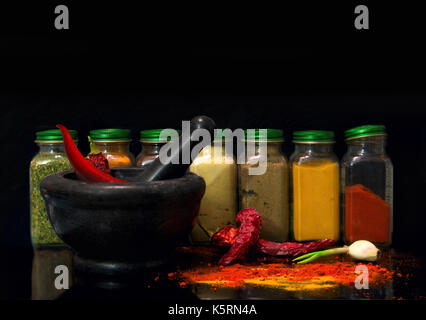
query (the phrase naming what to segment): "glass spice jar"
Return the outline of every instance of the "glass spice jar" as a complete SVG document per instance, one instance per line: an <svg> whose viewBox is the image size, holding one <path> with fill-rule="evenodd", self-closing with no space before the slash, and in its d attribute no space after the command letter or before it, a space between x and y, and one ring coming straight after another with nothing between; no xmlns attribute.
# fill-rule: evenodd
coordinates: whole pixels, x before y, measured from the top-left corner
<svg viewBox="0 0 426 320"><path fill-rule="evenodd" d="M246 154L246 162L238 165L239 195L240 210L251 207L257 210L262 217L262 223L261 238L267 240L281 242L288 241L289 220L288 209L289 205L288 200L288 162L282 150L284 140L282 130L272 129L264 129L260 131L256 129L253 137L248 136L247 129L245 132L245 143L254 143L255 151L253 155ZM259 158L266 158L266 171L260 175L250 175L250 169L259 166ZM260 142L266 143L266 148L260 148Z"/></svg>
<svg viewBox="0 0 426 320"><path fill-rule="evenodd" d="M301 131L293 133L293 141L295 144L295 150L290 158L291 175L292 223L292 231L294 240L299 241L307 241L323 239L331 239L338 240L340 232L339 201L339 163L337 157L333 151L334 137L334 133L329 131L313 130L309 131Z"/></svg>
<svg viewBox="0 0 426 320"><path fill-rule="evenodd" d="M142 149L137 157L136 162L136 166L142 167L150 163L158 157L160 152L161 147L167 143L172 139L169 137L176 137L176 134L180 136L181 130L165 129L152 129L148 130L140 130L140 140ZM160 135L163 131L163 137L168 135L168 139L161 139Z"/></svg>
<svg viewBox="0 0 426 320"><path fill-rule="evenodd" d="M393 193L393 165L385 150L386 140L386 128L381 125L364 125L344 131L348 149L342 159L341 172L341 187L343 199L344 241L349 243L359 240L367 240L379 246L387 246L391 245L392 231Z"/></svg>
<svg viewBox="0 0 426 320"><path fill-rule="evenodd" d="M135 164L134 155L130 152L129 148L131 140L130 137L130 130L126 129L98 129L96 130L91 130L89 138L90 144L90 153L96 154L101 152L106 158L110 167L129 167Z"/></svg>
<svg viewBox="0 0 426 320"><path fill-rule="evenodd" d="M194 160L190 167L190 171L200 176L205 180L206 186L206 190L202 199L196 223L191 234L192 241L199 244L204 243L209 243L212 235L226 225L235 224L235 218L237 211L237 165L233 154L227 154L225 141L221 139L215 139L212 145L206 146Z"/></svg>
<svg viewBox="0 0 426 320"><path fill-rule="evenodd" d="M72 168L66 155L61 133L59 129L54 129L37 132L35 141L39 148L38 152L31 161L29 173L30 179L30 228L32 244L36 248L48 246L63 245L63 242L59 239L54 231L47 214L44 200L40 192L39 186L42 179L47 176L62 171L67 170ZM77 133L74 129L69 131L73 139L77 142Z"/></svg>

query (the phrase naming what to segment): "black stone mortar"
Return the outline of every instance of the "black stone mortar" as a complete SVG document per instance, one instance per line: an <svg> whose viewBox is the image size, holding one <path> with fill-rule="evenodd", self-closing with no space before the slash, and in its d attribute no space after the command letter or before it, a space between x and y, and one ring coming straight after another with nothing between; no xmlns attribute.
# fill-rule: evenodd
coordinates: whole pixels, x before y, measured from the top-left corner
<svg viewBox="0 0 426 320"><path fill-rule="evenodd" d="M175 179L146 182L137 182L144 168L116 168L112 170L112 175L130 183L86 183L78 179L73 171L66 171L51 175L42 180L40 188L46 204L47 213L55 231L62 240L77 253L74 260L75 267L88 273L110 275L130 274L141 269L157 266L166 262L174 249L187 240L197 217L202 197L205 191L205 183L202 178L189 172L183 177Z"/></svg>

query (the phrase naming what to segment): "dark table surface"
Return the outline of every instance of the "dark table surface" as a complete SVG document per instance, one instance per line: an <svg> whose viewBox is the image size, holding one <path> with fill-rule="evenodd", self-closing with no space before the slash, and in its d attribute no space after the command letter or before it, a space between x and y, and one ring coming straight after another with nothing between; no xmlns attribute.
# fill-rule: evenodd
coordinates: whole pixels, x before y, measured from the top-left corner
<svg viewBox="0 0 426 320"><path fill-rule="evenodd" d="M330 289L306 290L288 290L253 286L248 285L234 288L213 288L209 285L205 284L188 285L182 288L177 280L169 279L168 274L175 271L178 265L180 270L193 268L203 263L215 263L221 253L212 248L200 247L182 247L177 250L170 264L141 272L137 279L131 278L125 279L110 277L104 277L97 279L92 275L88 277L80 275L73 265L73 254L68 248L51 248L32 251L26 250L3 250L7 258L1 261L0 272L0 300L17 299L132 299L175 300L220 299L426 299L426 277L424 273L424 259L409 253L396 251L392 249L383 250L378 264L402 275L380 286L372 286L367 290L359 290L352 286L337 285ZM70 272L69 280L70 288L66 290L56 290L54 283L58 276L54 269L59 265L66 266ZM274 263L283 260L267 259L261 263ZM324 258L323 263L333 263L335 258Z"/></svg>

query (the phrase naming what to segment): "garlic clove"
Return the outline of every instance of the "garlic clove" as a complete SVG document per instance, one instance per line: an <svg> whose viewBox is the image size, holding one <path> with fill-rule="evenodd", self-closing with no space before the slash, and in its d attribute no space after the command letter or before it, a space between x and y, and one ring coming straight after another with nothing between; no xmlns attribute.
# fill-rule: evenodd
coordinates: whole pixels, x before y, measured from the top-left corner
<svg viewBox="0 0 426 320"><path fill-rule="evenodd" d="M372 243L368 241L364 240L358 240L351 244L348 249L348 254L353 258L358 260L371 261L376 261L378 257L379 249Z"/></svg>

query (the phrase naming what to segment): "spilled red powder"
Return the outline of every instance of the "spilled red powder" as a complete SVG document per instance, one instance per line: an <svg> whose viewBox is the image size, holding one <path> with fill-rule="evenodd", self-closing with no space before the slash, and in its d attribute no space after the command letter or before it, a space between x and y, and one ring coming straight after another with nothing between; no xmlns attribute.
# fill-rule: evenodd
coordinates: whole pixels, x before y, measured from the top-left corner
<svg viewBox="0 0 426 320"><path fill-rule="evenodd" d="M324 288L337 285L353 286L355 280L358 275L354 272L357 264L345 262L336 262L329 264L319 263L313 264L291 265L281 263L261 264L256 266L236 264L224 267L222 266L202 267L180 272L176 275L181 279L189 283L203 283L211 285L213 287L236 287L245 285L274 286L286 289L296 288L300 284L305 284L304 289L311 289ZM369 286L381 285L393 279L394 273L383 267L370 263L364 264L369 269Z"/></svg>

